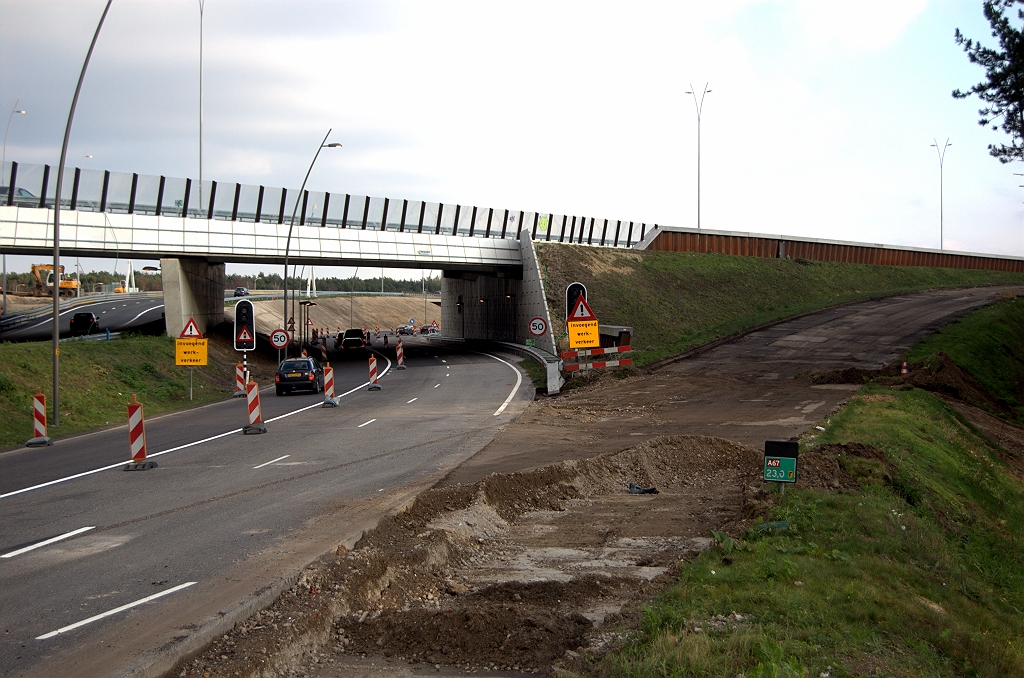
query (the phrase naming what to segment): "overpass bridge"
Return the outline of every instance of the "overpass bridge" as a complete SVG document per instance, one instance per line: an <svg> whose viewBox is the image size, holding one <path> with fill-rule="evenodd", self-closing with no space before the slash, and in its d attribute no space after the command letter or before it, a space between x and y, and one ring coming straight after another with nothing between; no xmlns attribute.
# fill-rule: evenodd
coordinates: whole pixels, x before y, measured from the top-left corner
<svg viewBox="0 0 1024 678"><path fill-rule="evenodd" d="M63 185L70 189L61 199L61 252L71 256L151 258L161 260L168 335L176 336L191 315L203 331L223 320L224 263L283 264L292 212L296 213L288 260L298 264L434 269L443 271L441 320L449 337L526 343L530 318L541 316L551 325L533 243L535 239L614 247L635 247L647 230L646 224L534 212L318 192L254 186L68 168ZM48 166L5 163L0 191L0 252L51 255L55 181ZM554 342L549 332L536 340L539 348L554 354Z"/></svg>

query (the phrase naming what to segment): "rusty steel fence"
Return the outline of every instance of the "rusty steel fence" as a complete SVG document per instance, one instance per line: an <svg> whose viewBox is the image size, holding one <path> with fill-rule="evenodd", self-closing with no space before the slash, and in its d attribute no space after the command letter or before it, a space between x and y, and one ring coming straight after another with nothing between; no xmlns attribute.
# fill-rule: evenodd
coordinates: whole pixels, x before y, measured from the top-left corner
<svg viewBox="0 0 1024 678"><path fill-rule="evenodd" d="M918 266L993 270L1024 273L1024 258L894 247L892 246L837 242L764 235L682 230L671 230L665 227L656 227L657 231L643 247L648 250L662 251L712 253L771 258L784 258L895 266Z"/></svg>

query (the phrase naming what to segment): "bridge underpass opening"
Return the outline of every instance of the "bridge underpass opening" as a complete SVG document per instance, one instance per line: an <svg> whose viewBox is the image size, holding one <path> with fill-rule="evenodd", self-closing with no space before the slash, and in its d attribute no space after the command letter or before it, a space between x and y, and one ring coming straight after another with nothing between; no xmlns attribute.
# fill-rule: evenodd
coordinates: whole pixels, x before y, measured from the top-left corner
<svg viewBox="0 0 1024 678"><path fill-rule="evenodd" d="M441 302L442 332L445 336L469 339L525 343L526 337L520 334L520 328L526 323L520 322L520 305L523 295L523 281L521 275L489 275L469 272L443 271Z"/></svg>

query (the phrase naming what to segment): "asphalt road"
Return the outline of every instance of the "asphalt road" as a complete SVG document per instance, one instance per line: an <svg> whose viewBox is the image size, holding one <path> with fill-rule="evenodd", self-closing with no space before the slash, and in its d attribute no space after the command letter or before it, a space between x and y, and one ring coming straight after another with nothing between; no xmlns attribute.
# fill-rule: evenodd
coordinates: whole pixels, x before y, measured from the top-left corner
<svg viewBox="0 0 1024 678"><path fill-rule="evenodd" d="M81 305L60 311L60 332L62 338L70 336L70 319L77 312L92 312L98 317L101 330L122 331L132 329L160 319L163 314L163 298L138 298L124 297L119 299L115 297ZM52 337L52 312L46 316L0 334L0 340L17 341L44 340Z"/></svg>
<svg viewBox="0 0 1024 678"><path fill-rule="evenodd" d="M401 505L484 445L532 400L532 385L505 355L453 354L416 339L406 342L407 370L385 372L380 392L367 390L364 362L341 363L336 376L342 404L337 408L321 408L322 396L277 396L265 389L261 398L268 434L243 436L238 430L246 418L243 398L152 419L146 426L148 450L159 466L148 471L122 472L128 449L126 427L60 440L53 447L0 454L0 629L0 672L4 675L106 675L138 669L157 657L174 655L236 611L240 601L272 593L283 572L293 571L340 542L353 539L385 511ZM50 637L46 634L165 591L173 593ZM47 545L43 542L78 530L84 531Z"/></svg>

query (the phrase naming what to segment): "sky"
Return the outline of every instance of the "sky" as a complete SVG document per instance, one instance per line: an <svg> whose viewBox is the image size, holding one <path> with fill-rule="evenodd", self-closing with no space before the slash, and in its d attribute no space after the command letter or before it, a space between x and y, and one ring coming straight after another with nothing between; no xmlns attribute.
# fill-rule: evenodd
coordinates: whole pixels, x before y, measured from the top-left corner
<svg viewBox="0 0 1024 678"><path fill-rule="evenodd" d="M344 147L323 151L306 186L311 190L578 215L697 227L698 121L691 85L700 93L708 83L700 118L700 224L702 228L930 248L940 247L940 165L934 142L949 139L942 175L944 247L953 250L1024 257L1024 168L992 159L986 146L1007 142L1004 133L977 125L978 99L954 100L950 91L969 88L984 77L954 42L954 29L992 45L979 0L652 2L303 2L206 0L203 12L203 178L297 189L324 133ZM199 173L199 0L115 0L99 38L77 107L68 162L94 169L195 178ZM104 0L0 0L0 124L16 106L28 112L12 118L5 147L7 160L56 165L74 87ZM8 256L8 270L27 270L33 258ZM394 270L393 277L419 278L420 271ZM252 273L261 267L228 265L228 270ZM322 273L352 276L351 268Z"/></svg>

